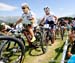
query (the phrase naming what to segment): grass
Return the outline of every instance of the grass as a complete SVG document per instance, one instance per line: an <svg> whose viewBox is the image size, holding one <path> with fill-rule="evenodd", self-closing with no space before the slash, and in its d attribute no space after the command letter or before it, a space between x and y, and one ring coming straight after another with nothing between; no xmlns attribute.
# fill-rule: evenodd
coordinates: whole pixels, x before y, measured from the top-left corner
<svg viewBox="0 0 75 63"><path fill-rule="evenodd" d="M52 44L54 45L48 47L48 50L45 54L41 55L40 56L41 52L38 52L34 50L32 52L33 55L29 55L29 51L27 51L25 55L24 62L22 63L60 63L61 62L63 49L64 43L66 39L66 37L65 35L63 42L61 39L57 39L55 43L56 44Z"/></svg>

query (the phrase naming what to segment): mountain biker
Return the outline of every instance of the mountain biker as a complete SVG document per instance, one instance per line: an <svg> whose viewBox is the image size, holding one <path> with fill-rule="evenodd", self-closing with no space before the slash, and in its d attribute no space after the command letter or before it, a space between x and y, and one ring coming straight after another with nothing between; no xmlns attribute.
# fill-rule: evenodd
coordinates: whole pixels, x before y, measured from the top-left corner
<svg viewBox="0 0 75 63"><path fill-rule="evenodd" d="M3 22L3 23L0 24L4 27L3 28L1 31L3 32L8 31L12 28L10 26Z"/></svg>
<svg viewBox="0 0 75 63"><path fill-rule="evenodd" d="M72 29L70 33L69 34L69 38L70 44L69 48L70 46L70 50L72 48L73 49L75 49L74 45L75 47L75 17L72 22ZM73 52L72 51L75 51L75 50L71 50L71 51L68 51L68 55L69 57L72 56Z"/></svg>
<svg viewBox="0 0 75 63"><path fill-rule="evenodd" d="M64 19L63 18L59 21L59 26L62 27L60 26L65 26L66 24Z"/></svg>
<svg viewBox="0 0 75 63"><path fill-rule="evenodd" d="M75 27L75 17L72 21L72 29L74 29Z"/></svg>
<svg viewBox="0 0 75 63"><path fill-rule="evenodd" d="M67 55L69 59L67 63L75 63L75 40L71 41L70 41L68 45ZM75 33L75 32L74 31L74 33ZM75 38L74 37L74 39L75 39ZM70 39L69 38L69 40L70 40Z"/></svg>
<svg viewBox="0 0 75 63"><path fill-rule="evenodd" d="M74 34L75 36L75 18L74 18L71 25L72 27L72 29L70 33L69 34L69 38L70 42L73 42L75 38Z"/></svg>
<svg viewBox="0 0 75 63"><path fill-rule="evenodd" d="M4 35L8 35L11 34L7 32L12 28L10 26L3 22L2 24L1 22L1 29L0 33Z"/></svg>
<svg viewBox="0 0 75 63"><path fill-rule="evenodd" d="M64 19L63 18L59 21L60 33L60 34L64 35L66 23ZM63 34L62 32L63 30Z"/></svg>
<svg viewBox="0 0 75 63"><path fill-rule="evenodd" d="M75 41L71 41L69 42L68 51L68 57L71 57L73 53L74 55L75 53Z"/></svg>
<svg viewBox="0 0 75 63"><path fill-rule="evenodd" d="M35 16L33 12L31 12L29 5L27 3L23 3L21 7L23 12L22 16L16 23L16 25L22 22L23 20L27 26L28 31L29 31L32 38L30 42L28 40L30 46L32 41L33 43L36 39L34 35L33 28L34 25L36 20Z"/></svg>
<svg viewBox="0 0 75 63"><path fill-rule="evenodd" d="M51 15L50 10L50 9L47 5L44 9L45 15L42 19L40 24L42 25L47 24L49 24L49 27L51 27L52 32L54 36L53 39L53 44L55 40L55 26L57 19L57 17L53 15Z"/></svg>
<svg viewBox="0 0 75 63"><path fill-rule="evenodd" d="M66 20L66 25L68 33L70 33L72 26L71 28L71 24L72 22L70 20L66 19L65 22Z"/></svg>

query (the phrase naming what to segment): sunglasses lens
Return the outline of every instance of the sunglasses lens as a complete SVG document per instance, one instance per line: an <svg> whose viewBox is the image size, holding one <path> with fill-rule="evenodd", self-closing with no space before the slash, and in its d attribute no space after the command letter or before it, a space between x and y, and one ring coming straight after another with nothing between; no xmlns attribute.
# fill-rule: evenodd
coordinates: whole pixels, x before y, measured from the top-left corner
<svg viewBox="0 0 75 63"><path fill-rule="evenodd" d="M23 6L22 9L25 9Z"/></svg>

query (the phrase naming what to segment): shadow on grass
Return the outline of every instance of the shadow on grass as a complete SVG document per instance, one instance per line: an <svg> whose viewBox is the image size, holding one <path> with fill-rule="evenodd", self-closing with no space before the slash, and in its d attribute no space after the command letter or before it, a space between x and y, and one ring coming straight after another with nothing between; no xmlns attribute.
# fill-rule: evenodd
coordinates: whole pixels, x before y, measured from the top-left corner
<svg viewBox="0 0 75 63"><path fill-rule="evenodd" d="M29 52L30 47L29 46L25 46L25 54L28 50Z"/></svg>
<svg viewBox="0 0 75 63"><path fill-rule="evenodd" d="M31 48L29 51L29 55L32 56L39 56L44 54L45 53L36 54L32 54L32 52L34 49L35 48ZM40 51L36 49L34 50L38 52L36 53L40 52Z"/></svg>
<svg viewBox="0 0 75 63"><path fill-rule="evenodd" d="M56 48L55 50L57 54L54 59L49 62L50 63L58 63L56 61L60 55L63 51L63 49L65 42L60 48Z"/></svg>

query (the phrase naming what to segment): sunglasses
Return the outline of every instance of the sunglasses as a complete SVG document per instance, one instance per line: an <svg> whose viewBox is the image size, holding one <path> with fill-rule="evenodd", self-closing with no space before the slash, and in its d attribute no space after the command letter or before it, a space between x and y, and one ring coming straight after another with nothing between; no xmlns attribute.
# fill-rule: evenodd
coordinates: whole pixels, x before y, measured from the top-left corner
<svg viewBox="0 0 75 63"><path fill-rule="evenodd" d="M43 9L45 10L45 11L50 9L48 7Z"/></svg>
<svg viewBox="0 0 75 63"><path fill-rule="evenodd" d="M22 7L22 9L25 9L25 7Z"/></svg>

